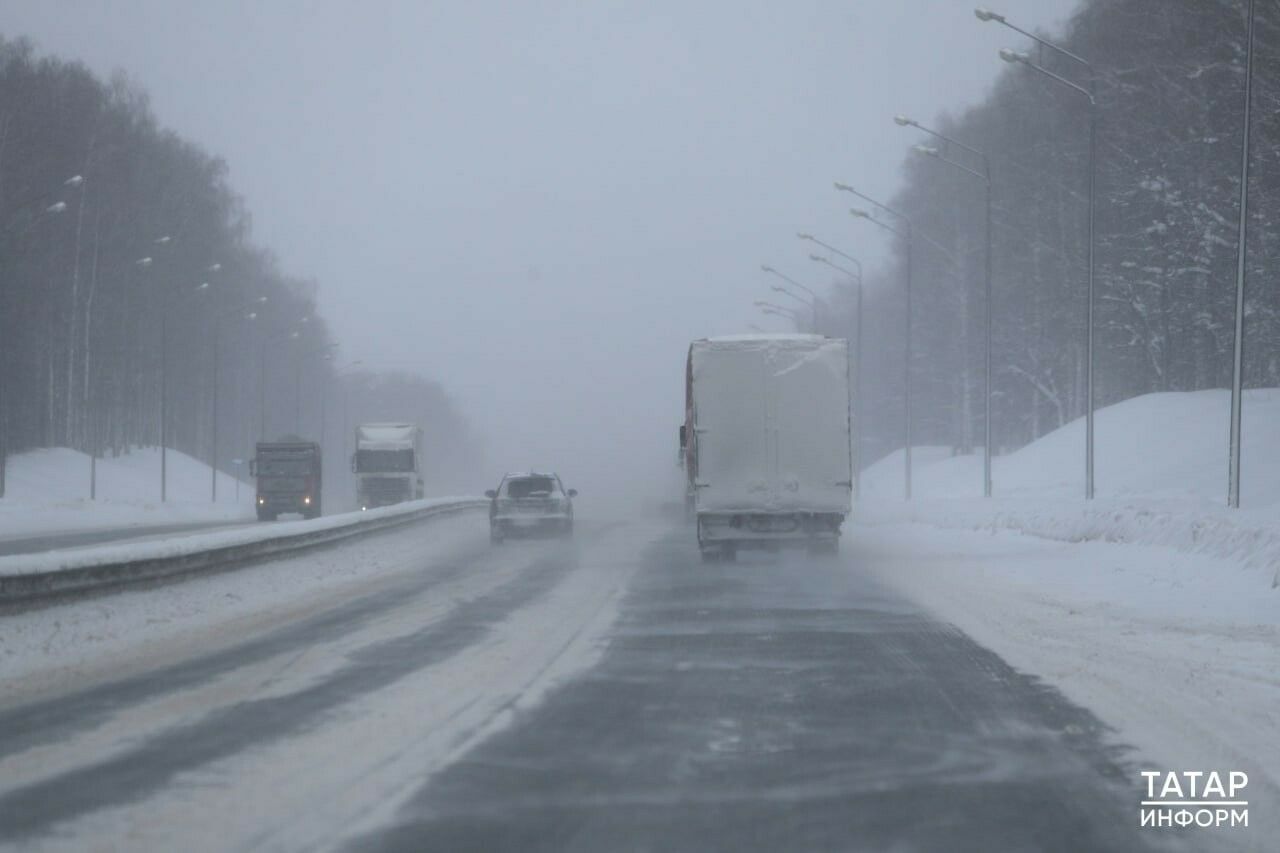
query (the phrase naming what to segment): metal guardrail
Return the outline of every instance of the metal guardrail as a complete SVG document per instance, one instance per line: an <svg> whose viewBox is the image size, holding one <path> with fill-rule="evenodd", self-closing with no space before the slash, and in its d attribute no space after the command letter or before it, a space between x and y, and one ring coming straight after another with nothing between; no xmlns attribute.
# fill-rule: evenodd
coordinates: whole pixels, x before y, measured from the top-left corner
<svg viewBox="0 0 1280 853"><path fill-rule="evenodd" d="M115 587L227 569L266 558L279 558L310 549L431 518L487 507L489 500L468 498L420 507L388 508L370 513L353 513L351 522L334 524L334 519L321 519L319 529L308 529L314 522L299 522L296 528L276 536L251 536L249 541L201 547L200 540L214 534L197 534L186 538L193 540L190 550L179 547L173 553L125 556L95 560L91 552L78 551L66 566L0 573L0 604L24 603L46 598L105 590ZM0 559L0 569L9 561L36 556L49 563L50 551L40 555L20 555ZM105 547L108 552L122 549L117 545Z"/></svg>

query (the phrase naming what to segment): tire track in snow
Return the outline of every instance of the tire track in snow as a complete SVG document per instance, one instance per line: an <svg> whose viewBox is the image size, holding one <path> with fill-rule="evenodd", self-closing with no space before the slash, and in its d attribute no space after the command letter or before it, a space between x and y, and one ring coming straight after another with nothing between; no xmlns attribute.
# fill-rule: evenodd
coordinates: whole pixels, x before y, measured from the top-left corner
<svg viewBox="0 0 1280 853"><path fill-rule="evenodd" d="M0 711L0 730L6 733L0 744L0 760L42 744L55 743L79 731L99 725L121 710L163 695L191 689L248 665L312 645L318 637L329 637L358 630L391 609L404 605L406 599L419 597L467 572L488 549L477 548L432 567L430 572L399 583L231 647L132 676Z"/></svg>
<svg viewBox="0 0 1280 853"><path fill-rule="evenodd" d="M165 787L179 773L318 724L322 716L344 704L447 659L484 640L491 627L516 610L548 592L577 566L576 553L565 549L533 564L521 575L477 599L459 604L448 616L420 630L368 645L349 656L348 663L318 684L287 695L247 701L212 713L193 723L166 729L119 755L0 795L0 824L10 841L44 833L59 823L94 811L142 799ZM379 610L403 600L390 589L344 615L325 614L310 628L367 620ZM232 667L244 664L244 658L228 659L225 651L204 662L206 667ZM108 694L101 694L89 713L109 713L113 704ZM125 682L124 690L146 694L148 677ZM183 684L190 683L184 664L168 673ZM306 640L292 627L283 633L295 644ZM17 720L34 729L36 720L29 716ZM249 648L256 653L261 647L250 642Z"/></svg>

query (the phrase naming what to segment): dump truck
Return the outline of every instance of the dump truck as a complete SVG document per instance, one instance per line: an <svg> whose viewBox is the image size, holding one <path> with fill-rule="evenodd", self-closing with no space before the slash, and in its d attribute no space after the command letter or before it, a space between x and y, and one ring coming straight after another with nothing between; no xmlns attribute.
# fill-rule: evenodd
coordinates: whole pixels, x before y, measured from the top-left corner
<svg viewBox="0 0 1280 853"><path fill-rule="evenodd" d="M321 500L322 476L320 446L315 442L290 436L275 442L257 442L255 456L250 462L250 475L256 478L256 510L259 521L275 520L282 513L300 513L307 518L318 518L322 513Z"/></svg>
<svg viewBox="0 0 1280 853"><path fill-rule="evenodd" d="M842 524L851 509L852 485L848 342L817 335L761 335L714 337L693 342L689 348L685 374L686 408L680 439L686 477L686 501L704 560L734 559L740 549L806 548L812 553L837 553Z"/></svg>
<svg viewBox="0 0 1280 853"><path fill-rule="evenodd" d="M424 486L421 473L422 429L415 424L404 422L363 424L356 427L355 450L351 462L356 481L356 501L361 511L424 497Z"/></svg>

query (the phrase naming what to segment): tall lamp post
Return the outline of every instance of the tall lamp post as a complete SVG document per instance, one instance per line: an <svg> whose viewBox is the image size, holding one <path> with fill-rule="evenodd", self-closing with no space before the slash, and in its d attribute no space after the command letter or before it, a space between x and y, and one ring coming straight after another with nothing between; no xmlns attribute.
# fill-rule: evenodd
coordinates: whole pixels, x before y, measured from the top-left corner
<svg viewBox="0 0 1280 853"><path fill-rule="evenodd" d="M855 326L853 384L853 397L857 410L857 415L854 419L853 457L853 495L856 500L860 496L860 469L863 409L861 394L862 331L863 327L863 285L861 264L855 260L857 267L856 274L822 256L811 254L810 259L815 262L822 263L856 280Z"/></svg>
<svg viewBox="0 0 1280 853"><path fill-rule="evenodd" d="M900 229L872 216L868 211L854 208L850 211L855 217L865 219L896 235L904 237L907 245L904 298L905 302L903 387L904 405L904 499L910 501L912 496L912 438L911 373L912 339L912 257L914 253L913 225L910 217L881 203L845 184L837 182L834 187L840 191L845 191L865 200L893 216L903 224L904 228Z"/></svg>
<svg viewBox="0 0 1280 853"><path fill-rule="evenodd" d="M1243 130L1238 237L1238 257L1235 296L1232 390L1231 394L1228 505L1234 509L1240 506L1240 474L1244 325L1247 248L1247 226L1253 60L1255 5L1254 0L1249 0L1247 12L1246 67L1244 94Z"/></svg>
<svg viewBox="0 0 1280 853"><path fill-rule="evenodd" d="M321 425L320 442L323 454L325 442L326 407L328 382L321 386L320 411L320 421ZM343 392L344 402L342 451L343 459L347 458L347 405L346 401L347 393L345 388ZM341 379L347 371L364 364L363 360L357 359L333 370L333 378Z"/></svg>
<svg viewBox="0 0 1280 853"><path fill-rule="evenodd" d="M169 309L178 299L207 291L210 286L209 281L204 281L193 289L162 297L161 308L160 386L160 404L159 421L161 464L161 503L167 502L167 423L168 419L167 404L167 326ZM213 273L220 270L220 264L215 263L205 268L205 273Z"/></svg>
<svg viewBox="0 0 1280 853"><path fill-rule="evenodd" d="M810 299L806 299L782 287L774 286L770 288L775 292L782 293L810 307L812 315L812 326L811 331L816 335L818 331L818 307L819 301L816 293L806 286L795 280L781 273L774 268L766 264L761 264L761 270L776 276L809 294Z"/></svg>
<svg viewBox="0 0 1280 853"><path fill-rule="evenodd" d="M81 187L85 179L77 174L67 179L53 189L26 199L12 206L5 214L6 223L3 236L6 241L13 235L20 236L45 217L63 213L67 206L63 200L47 205L30 221L21 227L11 221L28 208L43 204L62 190ZM8 400L5 370L0 369L0 499L5 496L9 433ZM5 305L8 289L0 287L0 317L9 316Z"/></svg>
<svg viewBox="0 0 1280 853"><path fill-rule="evenodd" d="M321 442L323 446L325 432L324 428L326 407L327 389L327 383L322 385L320 402ZM333 374L333 378L340 378L348 371L365 363L362 359L358 359L334 369ZM343 447L345 454L346 446L345 433Z"/></svg>
<svg viewBox="0 0 1280 853"><path fill-rule="evenodd" d="M982 165L982 172L977 171L957 162L935 148L916 146L917 150L976 178L983 182L985 198L984 365L984 443L983 466L983 496L989 498L992 494L992 420L991 409L993 392L992 371L992 321L993 309L992 286L992 201L990 165L986 153L921 124L903 115L896 115L893 120L900 126L910 126L980 158Z"/></svg>
<svg viewBox="0 0 1280 853"><path fill-rule="evenodd" d="M756 300L753 304L765 314L773 316L777 316L792 321L795 325L800 326L804 325L804 318L800 312L777 304L761 300Z"/></svg>
<svg viewBox="0 0 1280 853"><path fill-rule="evenodd" d="M210 465L211 469L211 502L216 503L218 470L217 463L218 446L219 356L219 334L222 321L231 317L240 316L249 321L257 320L257 312L249 310L255 306L265 304L269 297L263 296L214 317L212 327L212 393Z"/></svg>
<svg viewBox="0 0 1280 853"><path fill-rule="evenodd" d="M334 343L327 343L312 348L306 351L295 354L295 433L301 435L301 399L302 367L303 359L315 355L323 353L323 358L329 361L332 357L332 350L338 346ZM320 426L323 433L323 420Z"/></svg>
<svg viewBox="0 0 1280 853"><path fill-rule="evenodd" d="M1086 408L1085 499L1094 499L1094 411L1095 407L1094 376L1095 251L1095 228L1096 145L1098 118L1098 108L1095 92L1096 73L1092 64L1078 55L1012 24L1002 15L980 7L973 11L980 21L998 23L1034 41L1038 45L1039 55L1035 61L1026 53L1003 48L998 53L1005 62L1022 64L1085 98L1088 104L1089 115L1088 166L1088 282L1086 324ZM1080 65L1088 72L1088 86L1082 86L1043 67L1043 53L1047 49Z"/></svg>
<svg viewBox="0 0 1280 853"><path fill-rule="evenodd" d="M272 339L266 339L261 343L260 348L259 392L260 400L260 422L259 441L266 441L266 374L267 356L270 349L281 344L298 339L301 333L299 329L294 329L288 333ZM298 322L301 323L308 318L304 318Z"/></svg>

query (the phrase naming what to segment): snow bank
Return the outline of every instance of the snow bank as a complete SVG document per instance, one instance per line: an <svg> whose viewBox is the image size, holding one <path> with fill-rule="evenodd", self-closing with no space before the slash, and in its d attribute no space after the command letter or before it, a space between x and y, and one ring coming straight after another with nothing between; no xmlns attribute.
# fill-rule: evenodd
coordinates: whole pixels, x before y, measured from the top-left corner
<svg viewBox="0 0 1280 853"><path fill-rule="evenodd" d="M1074 421L1008 456L993 459L993 500L981 499L981 455L953 457L945 448L917 448L913 455L915 502L902 502L902 454L895 453L864 470L858 519L864 522L913 521L954 528L1009 529L1054 540L1122 542L1161 546L1226 560L1254 571L1254 588L1268 591L1280 583L1280 464L1280 388L1246 391L1242 432L1242 511L1225 508L1229 393L1224 390L1144 395L1096 412L1096 501L1083 501L1083 420Z"/></svg>
<svg viewBox="0 0 1280 853"><path fill-rule="evenodd" d="M0 500L0 538L57 531L89 530L132 526L244 520L253 517L253 484L240 482L238 502L236 478L220 471L217 504L211 501L211 469L206 464L175 450L167 451L167 502L160 503L160 454L157 448L137 448L122 456L99 458L96 467L96 500L89 501L90 456L68 448L46 448L9 457L5 497Z"/></svg>
<svg viewBox="0 0 1280 853"><path fill-rule="evenodd" d="M0 577L82 569L124 562L171 558L210 550L251 544L296 534L331 530L370 520L417 512L429 508L463 501L482 502L470 497L447 497L409 502L368 511L342 514L316 519L238 527L213 532L101 545L91 547L0 557Z"/></svg>
<svg viewBox="0 0 1280 853"><path fill-rule="evenodd" d="M1224 504L1227 490L1229 392L1225 390L1147 394L1095 411L1095 483L1097 497L1186 498ZM1084 418L1069 423L1017 451L993 460L994 494L1078 499L1084 491ZM1244 393L1242 432L1242 506L1251 507L1280 503L1280 432L1274 428L1280 420L1280 389L1254 389ZM981 497L981 454L952 457L945 448L916 448L913 453L914 495L921 498ZM863 497L869 502L902 498L902 454L899 450L865 469L862 478Z"/></svg>
<svg viewBox="0 0 1280 853"><path fill-rule="evenodd" d="M1265 510L1233 511L1205 502L1149 501L1099 499L1089 504L1082 500L995 498L991 501L927 501L919 503L860 507L854 517L862 524L923 523L938 527L989 531L1008 530L1057 541L1125 543L1164 547L1229 562L1238 570L1245 570L1245 582L1253 593L1269 593L1280 585L1280 521Z"/></svg>

